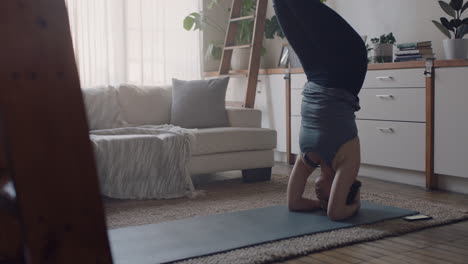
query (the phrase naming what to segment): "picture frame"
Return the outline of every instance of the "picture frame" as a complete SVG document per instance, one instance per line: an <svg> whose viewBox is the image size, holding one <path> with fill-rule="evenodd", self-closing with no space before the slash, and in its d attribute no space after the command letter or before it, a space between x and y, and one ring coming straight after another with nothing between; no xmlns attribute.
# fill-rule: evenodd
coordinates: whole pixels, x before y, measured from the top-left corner
<svg viewBox="0 0 468 264"><path fill-rule="evenodd" d="M290 68L303 68L302 64L298 56L292 47L288 46L289 50L289 64Z"/></svg>
<svg viewBox="0 0 468 264"><path fill-rule="evenodd" d="M279 59L278 64L278 68L288 68L289 66L289 60L290 55L289 48L287 44L283 44L281 50L280 58Z"/></svg>

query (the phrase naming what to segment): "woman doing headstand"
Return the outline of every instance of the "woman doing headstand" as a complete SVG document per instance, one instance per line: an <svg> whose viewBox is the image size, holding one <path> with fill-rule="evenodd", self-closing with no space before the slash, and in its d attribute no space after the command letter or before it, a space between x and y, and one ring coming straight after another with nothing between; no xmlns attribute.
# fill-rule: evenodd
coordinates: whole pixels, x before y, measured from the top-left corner
<svg viewBox="0 0 468 264"><path fill-rule="evenodd" d="M360 109L358 94L362 86L367 70L367 50L361 36L338 14L319 0L273 0L276 13L281 26L291 46L297 54L302 64L308 80L304 87L301 111L302 119L299 140L301 155L296 161L288 185L288 206L291 211L306 211L320 209L326 210L330 219L336 221L347 218L355 214L360 209L360 182L356 180L360 165L360 146L354 113ZM321 167L321 175L315 180L315 188L317 199L308 199L303 197L306 182L314 169Z"/></svg>

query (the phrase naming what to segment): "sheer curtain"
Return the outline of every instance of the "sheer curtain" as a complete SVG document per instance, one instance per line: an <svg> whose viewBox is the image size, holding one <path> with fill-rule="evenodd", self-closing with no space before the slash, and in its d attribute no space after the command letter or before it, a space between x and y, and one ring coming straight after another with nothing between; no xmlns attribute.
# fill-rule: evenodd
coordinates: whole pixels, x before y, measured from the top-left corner
<svg viewBox="0 0 468 264"><path fill-rule="evenodd" d="M182 26L183 18L190 13L201 9L201 0L66 0L69 12L71 28L77 62L80 74L82 88L104 85L117 85L123 83L128 83L142 85L154 85L170 83L172 78L189 79L200 79L202 70L201 51L201 38L199 32L185 31Z"/></svg>

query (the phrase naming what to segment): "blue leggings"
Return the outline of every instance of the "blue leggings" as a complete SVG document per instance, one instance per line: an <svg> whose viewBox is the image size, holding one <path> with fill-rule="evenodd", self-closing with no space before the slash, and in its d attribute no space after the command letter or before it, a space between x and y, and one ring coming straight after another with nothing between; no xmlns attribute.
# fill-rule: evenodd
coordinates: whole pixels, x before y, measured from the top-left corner
<svg viewBox="0 0 468 264"><path fill-rule="evenodd" d="M341 16L318 0L273 0L276 13L281 26L291 46L297 54L302 64L308 80L304 88L301 110L302 119L299 140L301 152L305 162L312 167L319 167L318 163L308 160L306 154L310 152L317 154L328 166L332 167L332 162L339 148L345 143L358 135L355 119L355 112L360 109L358 95L363 83L367 70L367 50L360 36Z"/></svg>

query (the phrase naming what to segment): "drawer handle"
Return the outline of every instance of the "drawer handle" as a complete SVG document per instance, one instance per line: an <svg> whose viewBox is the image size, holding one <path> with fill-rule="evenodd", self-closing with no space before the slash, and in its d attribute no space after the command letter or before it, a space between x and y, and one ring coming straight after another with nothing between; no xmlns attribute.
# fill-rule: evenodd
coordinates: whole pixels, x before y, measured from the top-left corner
<svg viewBox="0 0 468 264"><path fill-rule="evenodd" d="M392 95L376 95L377 98L386 99L394 99L394 96Z"/></svg>
<svg viewBox="0 0 468 264"><path fill-rule="evenodd" d="M392 81L394 78L391 76L380 76L375 78L378 80L382 80L383 81L387 80Z"/></svg>
<svg viewBox="0 0 468 264"><path fill-rule="evenodd" d="M376 129L384 133L393 133L396 131L392 128L389 128L379 127Z"/></svg>

